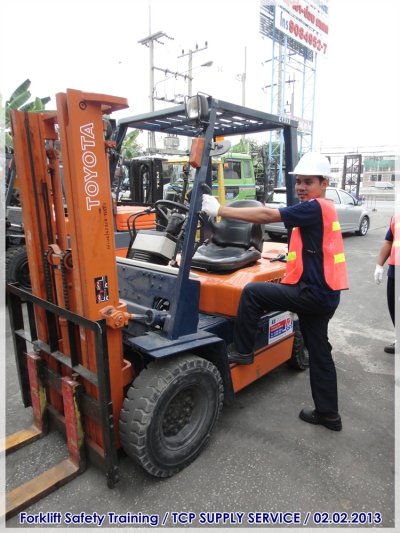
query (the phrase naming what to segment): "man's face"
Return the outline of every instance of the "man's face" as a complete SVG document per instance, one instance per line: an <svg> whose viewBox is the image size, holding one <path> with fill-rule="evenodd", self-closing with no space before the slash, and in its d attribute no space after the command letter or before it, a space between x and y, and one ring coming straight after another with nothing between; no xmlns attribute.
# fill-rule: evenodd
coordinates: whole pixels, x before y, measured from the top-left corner
<svg viewBox="0 0 400 533"><path fill-rule="evenodd" d="M328 186L328 180L324 178L321 182L317 176L309 176L297 175L296 177L295 190L300 202L307 201L316 198L320 198L325 196L326 187Z"/></svg>

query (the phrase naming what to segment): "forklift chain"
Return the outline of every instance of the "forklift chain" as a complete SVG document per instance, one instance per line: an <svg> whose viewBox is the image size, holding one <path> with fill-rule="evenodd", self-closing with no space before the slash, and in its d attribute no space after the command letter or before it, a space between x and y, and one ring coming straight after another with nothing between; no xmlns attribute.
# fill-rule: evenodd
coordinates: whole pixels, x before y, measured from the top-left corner
<svg viewBox="0 0 400 533"><path fill-rule="evenodd" d="M44 253L44 259L43 263L44 269L45 284L47 297L49 302L54 303L54 297L52 281L50 270L48 257L51 252L52 254L52 251L49 247Z"/></svg>
<svg viewBox="0 0 400 533"><path fill-rule="evenodd" d="M67 310L70 310L70 305L68 289L68 283L66 275L68 269L72 269L72 257L71 252L72 251L68 250L62 253L61 258L61 272L63 289L64 305Z"/></svg>

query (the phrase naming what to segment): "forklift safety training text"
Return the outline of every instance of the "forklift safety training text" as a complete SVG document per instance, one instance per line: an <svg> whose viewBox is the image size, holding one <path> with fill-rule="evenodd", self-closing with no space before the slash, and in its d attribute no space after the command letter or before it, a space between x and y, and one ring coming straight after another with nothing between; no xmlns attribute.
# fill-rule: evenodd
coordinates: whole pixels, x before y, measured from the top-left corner
<svg viewBox="0 0 400 533"><path fill-rule="evenodd" d="M90 524L98 526L107 525L149 525L155 527L182 524L232 525L241 524L251 525L264 524L300 524L304 525L311 524L380 524L382 520L381 512L310 512L306 513L296 512L180 512L167 512L163 515L129 512L122 514L111 512L101 514L96 512L92 513L51 512L27 513L22 511L19 515L20 524L26 525L33 524L73 524L86 525Z"/></svg>

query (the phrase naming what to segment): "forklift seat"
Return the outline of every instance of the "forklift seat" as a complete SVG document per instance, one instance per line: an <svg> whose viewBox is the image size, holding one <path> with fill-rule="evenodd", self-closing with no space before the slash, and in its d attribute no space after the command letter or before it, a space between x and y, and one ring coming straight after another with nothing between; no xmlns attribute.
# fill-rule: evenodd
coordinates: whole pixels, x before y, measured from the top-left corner
<svg viewBox="0 0 400 533"><path fill-rule="evenodd" d="M195 269L204 270L210 272L216 272L225 273L232 272L254 263L261 258L261 253L263 245L263 226L260 224L256 224L234 219L224 218L218 223L213 225L213 233L210 239L199 247L193 257L191 267ZM259 207L263 205L255 200L238 200L230 204L230 207L240 208L245 207Z"/></svg>

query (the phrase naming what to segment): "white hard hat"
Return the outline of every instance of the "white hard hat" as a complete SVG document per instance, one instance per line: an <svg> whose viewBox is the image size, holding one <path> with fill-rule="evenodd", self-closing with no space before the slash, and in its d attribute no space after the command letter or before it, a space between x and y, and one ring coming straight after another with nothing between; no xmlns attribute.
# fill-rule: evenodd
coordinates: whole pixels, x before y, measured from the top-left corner
<svg viewBox="0 0 400 533"><path fill-rule="evenodd" d="M289 172L289 174L317 176L331 177L331 172L330 163L327 157L317 152L308 152L304 154L296 166L293 172Z"/></svg>

